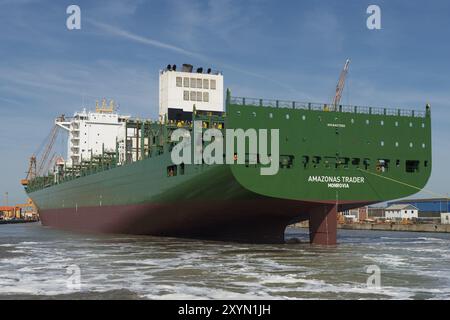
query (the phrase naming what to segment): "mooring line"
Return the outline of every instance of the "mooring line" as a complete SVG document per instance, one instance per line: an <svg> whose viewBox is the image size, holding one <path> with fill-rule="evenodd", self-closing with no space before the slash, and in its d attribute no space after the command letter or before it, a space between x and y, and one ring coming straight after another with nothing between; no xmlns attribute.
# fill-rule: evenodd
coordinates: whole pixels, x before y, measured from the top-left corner
<svg viewBox="0 0 450 320"><path fill-rule="evenodd" d="M449 195L443 195L426 189L420 188L416 186L403 182L402 181L387 177L371 172L370 171L359 168L357 168L357 170L368 173L375 176L382 178L401 184L417 190L422 191L435 196L440 196L438 197L444 198L448 200L450 199L448 196Z"/></svg>

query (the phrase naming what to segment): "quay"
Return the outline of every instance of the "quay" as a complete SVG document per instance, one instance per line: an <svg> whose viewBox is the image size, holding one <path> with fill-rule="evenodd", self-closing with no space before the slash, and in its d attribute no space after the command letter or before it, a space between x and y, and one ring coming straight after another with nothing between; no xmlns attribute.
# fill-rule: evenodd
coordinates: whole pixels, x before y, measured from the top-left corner
<svg viewBox="0 0 450 320"><path fill-rule="evenodd" d="M391 231L410 232L425 232L446 233L450 233L450 224L428 223L409 224L387 223L337 223L337 229L354 230ZM305 222L294 224L293 227L300 228L309 228L307 220Z"/></svg>
<svg viewBox="0 0 450 320"><path fill-rule="evenodd" d="M416 232L431 232L446 233L450 233L450 224L432 224L434 223L426 224L399 224L377 223L355 223L353 224L338 224L338 229L357 230L362 230L385 231L393 231Z"/></svg>
<svg viewBox="0 0 450 320"><path fill-rule="evenodd" d="M32 223L40 221L37 219L9 219L7 220L0 220L0 225L9 224L29 223Z"/></svg>

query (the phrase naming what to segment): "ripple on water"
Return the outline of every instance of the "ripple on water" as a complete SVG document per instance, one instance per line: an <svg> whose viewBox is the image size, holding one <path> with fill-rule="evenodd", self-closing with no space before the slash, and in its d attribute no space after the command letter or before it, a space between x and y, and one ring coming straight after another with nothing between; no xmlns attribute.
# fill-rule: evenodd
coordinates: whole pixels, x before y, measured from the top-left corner
<svg viewBox="0 0 450 320"><path fill-rule="evenodd" d="M115 236L88 236L52 230L37 225L24 229L17 225L7 236L0 235L0 297L89 299L93 298L156 299L309 299L313 298L372 299L433 299L450 297L449 237L445 235L433 236L412 233L340 232L340 245L335 247L311 246L305 243L284 245L251 245L151 237ZM67 287L67 266L77 264L81 270L81 291L77 292ZM382 286L379 290L366 286L367 276L366 267L375 264L381 268ZM289 236L305 237L304 230L294 230Z"/></svg>

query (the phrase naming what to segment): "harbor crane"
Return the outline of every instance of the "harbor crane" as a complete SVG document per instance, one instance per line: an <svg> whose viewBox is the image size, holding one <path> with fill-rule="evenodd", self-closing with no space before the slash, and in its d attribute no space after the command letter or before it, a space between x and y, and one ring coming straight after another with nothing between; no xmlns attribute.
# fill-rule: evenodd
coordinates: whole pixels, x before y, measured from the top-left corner
<svg viewBox="0 0 450 320"><path fill-rule="evenodd" d="M342 95L344 89L346 78L348 72L350 61L350 59L347 59L344 65L344 67L340 74L340 76L338 82L336 86L336 90L334 98L332 103L333 109L333 110L337 110L338 106L339 106Z"/></svg>

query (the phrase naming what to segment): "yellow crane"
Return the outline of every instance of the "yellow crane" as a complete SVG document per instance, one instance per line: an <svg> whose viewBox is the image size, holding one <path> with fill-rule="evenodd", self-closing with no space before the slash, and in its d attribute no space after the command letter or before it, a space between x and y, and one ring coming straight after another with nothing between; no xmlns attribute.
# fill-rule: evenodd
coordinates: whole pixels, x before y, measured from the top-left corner
<svg viewBox="0 0 450 320"><path fill-rule="evenodd" d="M15 207L20 209L21 215L22 213L23 218L27 218L27 214L29 216L31 215L32 218L36 218L37 212L37 210L33 202L30 198L28 198L26 203L20 204L16 204ZM18 218L17 215L16 218Z"/></svg>

